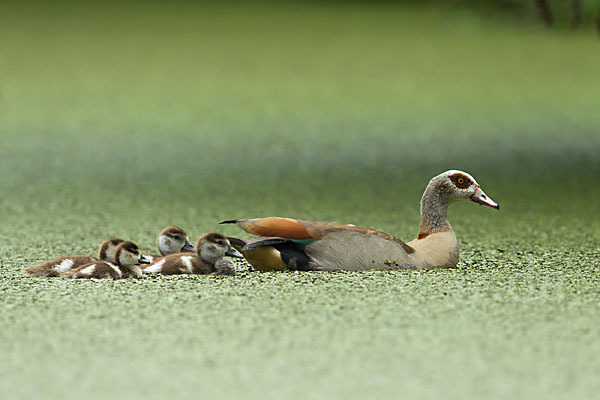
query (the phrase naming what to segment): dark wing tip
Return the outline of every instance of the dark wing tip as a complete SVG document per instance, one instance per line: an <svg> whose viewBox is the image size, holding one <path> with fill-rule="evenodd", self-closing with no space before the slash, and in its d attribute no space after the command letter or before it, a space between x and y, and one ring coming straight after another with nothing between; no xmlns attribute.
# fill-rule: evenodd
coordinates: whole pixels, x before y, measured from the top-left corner
<svg viewBox="0 0 600 400"><path fill-rule="evenodd" d="M238 238L232 237L227 237L228 241L229 239L230 244L235 245L242 247L244 247L247 243L246 241Z"/></svg>
<svg viewBox="0 0 600 400"><path fill-rule="evenodd" d="M219 223L220 224L233 224L237 223L237 219L232 219L234 220L226 220Z"/></svg>
<svg viewBox="0 0 600 400"><path fill-rule="evenodd" d="M289 242L289 239L284 238L272 237L274 238L261 239L248 243L243 247L242 251L247 251L256 249L261 247L265 247L272 246L277 244Z"/></svg>
<svg viewBox="0 0 600 400"><path fill-rule="evenodd" d="M251 244L247 244L242 247L241 251L244 252L248 251L253 250L260 247L264 247L264 245L257 245L253 243L249 243Z"/></svg>

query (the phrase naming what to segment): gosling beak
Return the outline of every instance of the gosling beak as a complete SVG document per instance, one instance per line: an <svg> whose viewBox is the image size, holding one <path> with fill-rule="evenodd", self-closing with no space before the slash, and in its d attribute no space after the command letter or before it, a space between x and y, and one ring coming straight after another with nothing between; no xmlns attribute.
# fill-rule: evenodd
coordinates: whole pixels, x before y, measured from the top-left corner
<svg viewBox="0 0 600 400"><path fill-rule="evenodd" d="M242 254L237 250L231 246L229 246L229 250L224 254L231 257L240 258L244 258Z"/></svg>
<svg viewBox="0 0 600 400"><path fill-rule="evenodd" d="M138 261L139 264L149 264L152 262L148 259L144 257L146 256L143 255L141 255Z"/></svg>
<svg viewBox="0 0 600 400"><path fill-rule="evenodd" d="M499 210L499 205L486 195L478 185L475 193L471 196L471 200L482 205L485 205Z"/></svg>
<svg viewBox="0 0 600 400"><path fill-rule="evenodd" d="M186 240L184 245L181 250L181 252L195 252L195 246L188 241L190 240Z"/></svg>

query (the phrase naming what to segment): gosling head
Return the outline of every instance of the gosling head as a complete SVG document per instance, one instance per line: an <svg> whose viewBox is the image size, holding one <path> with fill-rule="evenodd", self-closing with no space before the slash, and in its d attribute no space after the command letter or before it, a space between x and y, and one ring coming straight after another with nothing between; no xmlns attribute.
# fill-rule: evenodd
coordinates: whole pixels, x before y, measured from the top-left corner
<svg viewBox="0 0 600 400"><path fill-rule="evenodd" d="M116 249L116 255L115 255L117 264L123 267L132 267L137 264L148 264L151 262L144 257L140 250L138 246L132 242L126 241L118 245Z"/></svg>
<svg viewBox="0 0 600 400"><path fill-rule="evenodd" d="M469 174L465 172L457 170L449 170L433 178L430 183L436 183L440 192L445 196L448 202L468 200L494 208L499 209L499 205L486 195L473 177Z"/></svg>
<svg viewBox="0 0 600 400"><path fill-rule="evenodd" d="M169 226L161 231L158 238L157 245L160 252L163 256L180 252L193 252L196 250L189 240L187 233L181 228L174 226Z"/></svg>
<svg viewBox="0 0 600 400"><path fill-rule="evenodd" d="M197 242L196 247L198 255L202 260L212 265L214 265L217 261L225 256L240 258L244 256L238 251L232 247L227 237L217 232L210 232L203 235Z"/></svg>
<svg viewBox="0 0 600 400"><path fill-rule="evenodd" d="M124 241L119 238L110 238L103 241L99 249L98 259L102 260L106 260L113 263L116 263L116 249L118 245Z"/></svg>

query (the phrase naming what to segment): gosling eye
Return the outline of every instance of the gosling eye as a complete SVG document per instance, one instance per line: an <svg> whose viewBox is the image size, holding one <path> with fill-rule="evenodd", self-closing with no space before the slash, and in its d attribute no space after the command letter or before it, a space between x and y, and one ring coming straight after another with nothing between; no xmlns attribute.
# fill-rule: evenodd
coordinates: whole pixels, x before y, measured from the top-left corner
<svg viewBox="0 0 600 400"><path fill-rule="evenodd" d="M175 235L172 237L176 240L180 240L181 239L180 235Z"/></svg>

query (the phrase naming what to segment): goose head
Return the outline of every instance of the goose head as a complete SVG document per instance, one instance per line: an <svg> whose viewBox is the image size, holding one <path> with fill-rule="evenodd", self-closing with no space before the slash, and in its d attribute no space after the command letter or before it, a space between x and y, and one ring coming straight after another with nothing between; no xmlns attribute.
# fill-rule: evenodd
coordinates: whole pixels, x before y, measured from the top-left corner
<svg viewBox="0 0 600 400"><path fill-rule="evenodd" d="M98 259L102 260L106 260L113 263L116 263L116 249L118 245L124 241L119 238L110 238L103 241L99 249Z"/></svg>
<svg viewBox="0 0 600 400"><path fill-rule="evenodd" d="M126 241L119 244L116 249L115 256L117 264L123 267L130 268L138 264L148 264L151 262L144 257L140 250L138 246L132 242Z"/></svg>
<svg viewBox="0 0 600 400"><path fill-rule="evenodd" d="M214 265L217 261L225 256L240 258L244 256L238 251L232 247L227 237L217 232L210 232L205 234L200 238L198 240L196 245L197 253L201 259L209 264Z"/></svg>
<svg viewBox="0 0 600 400"><path fill-rule="evenodd" d="M452 230L447 218L447 207L450 203L467 200L498 209L499 205L486 195L473 177L469 174L465 172L457 170L449 170L431 179L424 192L421 201L421 222L418 237L418 239L423 239L436 232L443 232Z"/></svg>
<svg viewBox="0 0 600 400"><path fill-rule="evenodd" d="M449 170L433 178L430 182L430 186L434 185L440 194L448 203L465 200L469 200L479 204L499 209L499 205L486 195L474 178L468 173L458 170Z"/></svg>
<svg viewBox="0 0 600 400"><path fill-rule="evenodd" d="M160 232L157 242L157 246L160 252L163 256L180 252L193 252L196 250L189 240L187 233L181 228L174 226L169 226Z"/></svg>

